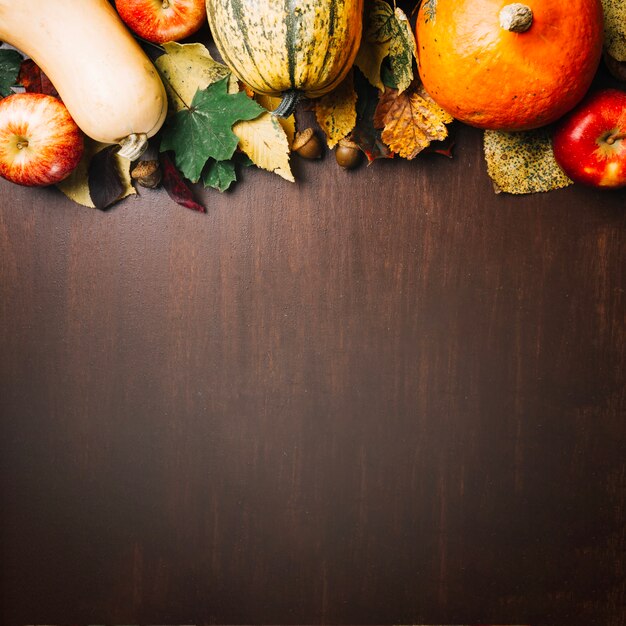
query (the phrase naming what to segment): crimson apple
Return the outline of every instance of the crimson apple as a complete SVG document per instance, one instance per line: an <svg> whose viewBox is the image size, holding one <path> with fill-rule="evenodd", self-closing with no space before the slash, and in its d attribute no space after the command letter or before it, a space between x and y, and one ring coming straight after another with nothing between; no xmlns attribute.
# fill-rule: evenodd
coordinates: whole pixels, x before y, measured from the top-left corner
<svg viewBox="0 0 626 626"><path fill-rule="evenodd" d="M131 30L144 39L154 43L163 43L183 39L196 32L206 21L206 9L205 0L116 0L115 5L121 18Z"/></svg>
<svg viewBox="0 0 626 626"><path fill-rule="evenodd" d="M64 105L58 98L38 93L21 93L12 95L0 100L0 176L18 184L29 186L43 186L57 183L67 177L77 166L82 156L84 145L83 135Z"/></svg>
<svg viewBox="0 0 626 626"><path fill-rule="evenodd" d="M556 125L553 135L553 147L555 159L563 171L575 182L601 188L616 188L626 186L626 92L611 88L600 90L589 95Z"/></svg>

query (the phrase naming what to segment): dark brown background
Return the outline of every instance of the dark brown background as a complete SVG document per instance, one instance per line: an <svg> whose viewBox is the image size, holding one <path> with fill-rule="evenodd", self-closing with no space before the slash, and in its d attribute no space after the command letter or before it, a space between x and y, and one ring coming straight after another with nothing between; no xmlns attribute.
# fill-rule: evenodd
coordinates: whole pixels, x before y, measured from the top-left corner
<svg viewBox="0 0 626 626"><path fill-rule="evenodd" d="M486 175L479 131L461 128L453 162L433 154L411 162L384 162L347 174L328 157L320 163L295 162L297 185L260 171L247 171L233 194L205 193L207 216L172 205L164 192L144 192L107 213L78 208L55 190L31 190L0 183L0 463L1 615L4 622L227 623L337 623L516 622L615 626L624 625L626 503L624 333L626 192L602 193L578 187L529 197L496 196Z"/></svg>

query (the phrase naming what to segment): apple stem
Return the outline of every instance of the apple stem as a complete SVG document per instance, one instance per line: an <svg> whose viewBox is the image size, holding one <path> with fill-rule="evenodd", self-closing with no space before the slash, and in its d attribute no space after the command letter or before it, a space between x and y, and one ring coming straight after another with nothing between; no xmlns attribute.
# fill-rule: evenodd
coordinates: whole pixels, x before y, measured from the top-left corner
<svg viewBox="0 0 626 626"><path fill-rule="evenodd" d="M610 145L612 145L617 141L621 140L626 139L626 133L616 133L611 135L606 139L606 143Z"/></svg>
<svg viewBox="0 0 626 626"><path fill-rule="evenodd" d="M169 7L169 0L163 0L162 4L162 8L164 9L168 9Z"/></svg>
<svg viewBox="0 0 626 626"><path fill-rule="evenodd" d="M29 146L28 140L25 139L23 140L18 141L17 146L18 149L20 150Z"/></svg>

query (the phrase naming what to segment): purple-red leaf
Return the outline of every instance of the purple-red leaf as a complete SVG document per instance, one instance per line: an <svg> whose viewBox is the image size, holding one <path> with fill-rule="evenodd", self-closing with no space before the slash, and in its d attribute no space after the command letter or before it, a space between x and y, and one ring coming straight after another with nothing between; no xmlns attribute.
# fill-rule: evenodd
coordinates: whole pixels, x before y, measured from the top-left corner
<svg viewBox="0 0 626 626"><path fill-rule="evenodd" d="M88 180L89 192L94 205L97 209L104 210L120 199L124 192L124 185L118 169L115 157L118 145L111 145L95 154L91 159L88 170Z"/></svg>
<svg viewBox="0 0 626 626"><path fill-rule="evenodd" d="M163 174L162 184L170 197L178 204L192 210L202 212L206 212L206 208L196 201L193 195L191 188L186 180L175 166L173 162L167 153L161 153L160 158Z"/></svg>
<svg viewBox="0 0 626 626"><path fill-rule="evenodd" d="M453 137L449 137L442 141L435 141L431 143L428 147L423 150L423 153L434 153L439 154L448 158L453 158L453 149L455 145L455 141Z"/></svg>
<svg viewBox="0 0 626 626"><path fill-rule="evenodd" d="M17 82L24 88L26 92L39 93L58 97L58 92L45 73L30 59L26 59L22 62Z"/></svg>

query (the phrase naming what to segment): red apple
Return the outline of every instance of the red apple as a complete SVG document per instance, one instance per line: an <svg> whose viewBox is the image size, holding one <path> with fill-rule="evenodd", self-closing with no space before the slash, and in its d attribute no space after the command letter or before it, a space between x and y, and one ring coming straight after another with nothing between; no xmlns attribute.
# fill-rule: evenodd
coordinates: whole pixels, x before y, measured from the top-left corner
<svg viewBox="0 0 626 626"><path fill-rule="evenodd" d="M205 0L116 0L115 5L121 18L131 30L144 39L156 43L161 43L183 39L196 32L206 21L206 9Z"/></svg>
<svg viewBox="0 0 626 626"><path fill-rule="evenodd" d="M603 89L589 95L572 111L559 121L553 133L553 147L555 159L563 171L575 182L602 188L616 188L626 186L626 92L615 89Z"/></svg>
<svg viewBox="0 0 626 626"><path fill-rule="evenodd" d="M83 135L63 103L55 97L37 93L21 93L12 95L0 100L0 176L18 184L29 186L43 186L56 183L67 177L79 163L83 152Z"/></svg>

